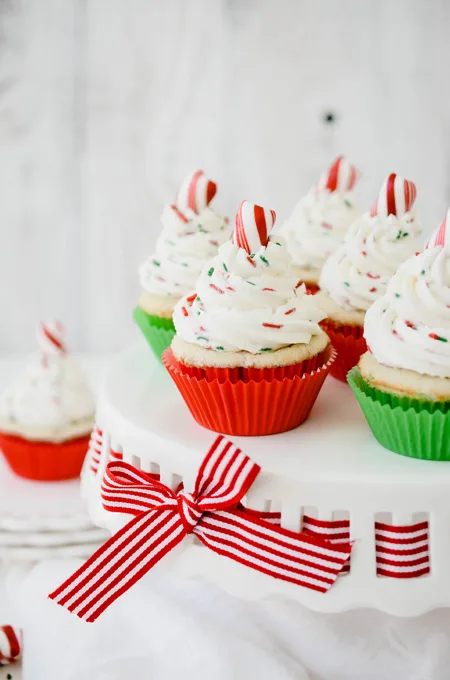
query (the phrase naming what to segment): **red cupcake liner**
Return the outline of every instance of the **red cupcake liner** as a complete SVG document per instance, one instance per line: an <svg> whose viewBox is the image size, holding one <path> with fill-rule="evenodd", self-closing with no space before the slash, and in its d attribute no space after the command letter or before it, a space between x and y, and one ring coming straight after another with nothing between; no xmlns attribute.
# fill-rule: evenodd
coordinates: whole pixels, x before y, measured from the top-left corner
<svg viewBox="0 0 450 680"><path fill-rule="evenodd" d="M39 481L56 481L75 478L80 475L83 462L88 449L90 435L85 436L59 443L26 440L22 437L0 433L0 447L9 465L15 473L24 478Z"/></svg>
<svg viewBox="0 0 450 680"><path fill-rule="evenodd" d="M331 342L337 353L337 358L330 370L330 374L341 381L346 382L348 372L358 364L360 358L367 350L367 345L363 335L363 327L347 325L336 324L327 319L320 324L330 338Z"/></svg>
<svg viewBox="0 0 450 680"><path fill-rule="evenodd" d="M202 426L216 432L238 436L259 436L280 433L296 428L307 419L333 362L335 358L335 352L331 346L315 359L304 362L298 366L262 369L193 369L178 361L170 348L163 353L163 363L179 390L194 419ZM204 371L203 376L195 372L199 370ZM241 370L244 378L239 377Z"/></svg>
<svg viewBox="0 0 450 680"><path fill-rule="evenodd" d="M227 381L234 383L241 381L246 383L250 381L254 381L259 382L263 380L269 381L274 380L281 380L285 378L291 379L296 376L302 376L306 373L310 373L319 368L329 359L329 349L327 349L312 358L296 364L278 367L250 368L239 367L235 368L213 367L202 367L188 366L180 362L178 367L181 372L192 377L199 379L204 378L209 381L216 380L221 383Z"/></svg>

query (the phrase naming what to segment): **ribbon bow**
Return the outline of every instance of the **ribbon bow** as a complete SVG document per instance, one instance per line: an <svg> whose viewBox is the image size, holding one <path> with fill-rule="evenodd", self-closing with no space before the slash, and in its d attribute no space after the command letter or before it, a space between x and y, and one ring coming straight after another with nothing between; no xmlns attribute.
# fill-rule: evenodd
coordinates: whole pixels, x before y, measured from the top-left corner
<svg viewBox="0 0 450 680"><path fill-rule="evenodd" d="M220 435L204 459L197 476L193 493L187 493L182 489L176 493L149 474L143 472L124 462L112 462L107 465L101 491L103 505L108 511L131 514L134 518L114 535L81 567L48 597L86 621L93 622L118 598L135 584L188 534L192 533L206 546L215 552L268 575L325 593L338 577L351 552L351 543L333 545L330 541L283 529L273 523L277 515L245 509L240 503L259 473L260 468L230 442Z"/></svg>

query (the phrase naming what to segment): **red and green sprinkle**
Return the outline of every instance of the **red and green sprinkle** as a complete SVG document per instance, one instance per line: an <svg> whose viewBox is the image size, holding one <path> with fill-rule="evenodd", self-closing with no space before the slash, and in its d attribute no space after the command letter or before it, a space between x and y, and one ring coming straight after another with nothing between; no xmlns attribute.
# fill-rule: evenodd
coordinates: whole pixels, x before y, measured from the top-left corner
<svg viewBox="0 0 450 680"><path fill-rule="evenodd" d="M434 333L429 333L429 337L432 339L442 342L448 342L448 339L442 336L440 336Z"/></svg>

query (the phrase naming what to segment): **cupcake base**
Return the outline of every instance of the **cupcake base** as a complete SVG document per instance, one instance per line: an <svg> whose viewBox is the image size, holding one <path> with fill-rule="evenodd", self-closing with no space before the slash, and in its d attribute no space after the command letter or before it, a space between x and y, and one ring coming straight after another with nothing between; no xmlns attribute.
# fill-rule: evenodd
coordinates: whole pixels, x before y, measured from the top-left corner
<svg viewBox="0 0 450 680"><path fill-rule="evenodd" d="M259 436L280 433L296 428L307 419L335 357L335 351L329 346L317 356L302 363L287 367L242 369L200 368L187 366L177 360L170 348L163 353L163 362L179 390L194 419L201 425L216 432L238 436Z"/></svg>
<svg viewBox="0 0 450 680"><path fill-rule="evenodd" d="M85 436L59 443L27 440L21 437L7 434L0 434L0 448L9 465L16 474L27 479L39 481L57 481L75 478L79 476L89 444L90 434Z"/></svg>
<svg viewBox="0 0 450 680"><path fill-rule="evenodd" d="M133 317L157 359L161 361L162 354L170 345L175 333L175 328L172 319L150 315L138 306L133 311Z"/></svg>
<svg viewBox="0 0 450 680"><path fill-rule="evenodd" d="M330 338L331 342L337 353L337 358L331 367L330 374L337 379L343 382L347 382L347 375L350 370L358 364L360 358L367 350L367 345L363 335L363 326L336 324L328 318L320 324Z"/></svg>
<svg viewBox="0 0 450 680"><path fill-rule="evenodd" d="M405 396L400 396L379 390L368 384L361 375L359 368L355 367L349 372L348 381L359 403L373 434L382 446L389 450L404 456L426 460L441 461L450 461L450 402L435 402L410 398Z"/></svg>

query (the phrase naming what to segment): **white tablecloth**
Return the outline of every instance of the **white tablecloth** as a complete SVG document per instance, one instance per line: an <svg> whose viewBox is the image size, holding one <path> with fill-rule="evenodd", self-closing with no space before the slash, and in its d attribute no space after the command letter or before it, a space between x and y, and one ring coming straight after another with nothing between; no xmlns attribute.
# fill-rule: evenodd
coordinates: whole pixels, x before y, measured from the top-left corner
<svg viewBox="0 0 450 680"><path fill-rule="evenodd" d="M416 619L398 619L373 611L364 610L337 615L323 615L310 612L298 604L277 598L255 603L242 602L226 594L215 585L197 580L183 580L165 571L163 566L147 575L136 587L111 607L96 624L85 624L45 598L80 563L74 559L37 564L2 565L0 569L0 623L10 623L24 627L26 652L23 666L23 680L178 680L181 676L185 680L248 680L254 678L261 680L448 680L450 676L450 610L441 610ZM0 390L17 362L0 362ZM0 672L0 679L10 672L14 680L19 680L20 670L14 667ZM94 376L99 374L99 362L87 362Z"/></svg>

